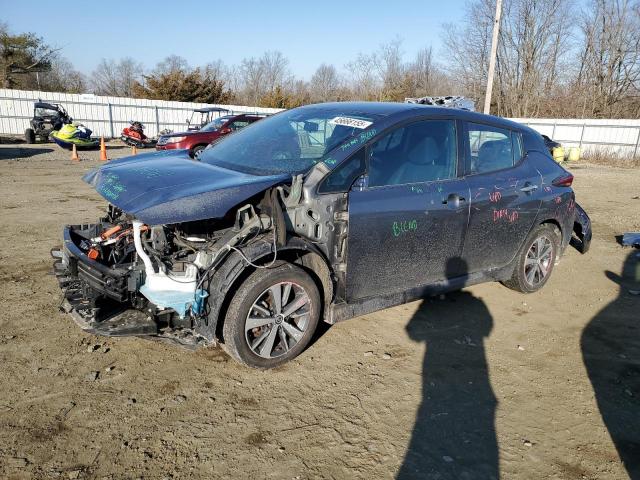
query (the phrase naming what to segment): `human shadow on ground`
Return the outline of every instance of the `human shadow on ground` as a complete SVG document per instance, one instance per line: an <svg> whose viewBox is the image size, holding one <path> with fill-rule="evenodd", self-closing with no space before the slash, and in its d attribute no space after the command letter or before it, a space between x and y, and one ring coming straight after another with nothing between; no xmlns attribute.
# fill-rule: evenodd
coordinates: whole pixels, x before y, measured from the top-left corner
<svg viewBox="0 0 640 480"><path fill-rule="evenodd" d="M446 300L425 299L406 327L411 339L426 344L422 373L422 401L418 411L410 443L402 465L397 476L397 480L418 479L499 479L498 447L495 426L495 416L497 401L490 384L484 345L484 340L492 331L493 320L484 302L466 290L446 295ZM450 259L447 266L460 265L461 259Z"/></svg>
<svg viewBox="0 0 640 480"><path fill-rule="evenodd" d="M621 276L607 270L606 276L619 286L618 297L601 310L589 323L583 331L581 341L583 360L594 391L599 411L626 470L632 480L640 480L640 296L632 295L629 291L640 290L640 250L633 250L625 259Z"/></svg>

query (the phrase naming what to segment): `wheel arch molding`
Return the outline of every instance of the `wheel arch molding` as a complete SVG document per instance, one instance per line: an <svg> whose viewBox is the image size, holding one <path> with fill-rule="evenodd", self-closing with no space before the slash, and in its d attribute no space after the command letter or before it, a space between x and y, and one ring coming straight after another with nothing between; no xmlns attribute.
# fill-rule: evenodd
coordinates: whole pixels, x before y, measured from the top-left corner
<svg viewBox="0 0 640 480"><path fill-rule="evenodd" d="M236 250L232 251L204 284L209 293L207 308L207 315L196 321L194 325L194 331L211 342L222 340L222 326L230 300L238 287L257 267L266 267L274 261L272 233L267 233L255 239L252 243L241 249L242 254ZM276 264L289 263L295 264L301 267L311 275L318 287L323 305L322 319L332 301L335 289L333 272L329 263L320 250L310 242L300 237L295 236L287 239L287 243L282 247L278 247L276 255Z"/></svg>

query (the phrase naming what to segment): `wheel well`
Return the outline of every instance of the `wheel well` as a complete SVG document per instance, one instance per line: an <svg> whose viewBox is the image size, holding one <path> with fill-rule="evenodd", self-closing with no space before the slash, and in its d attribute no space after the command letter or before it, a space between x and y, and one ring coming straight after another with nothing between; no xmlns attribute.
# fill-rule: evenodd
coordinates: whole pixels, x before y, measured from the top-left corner
<svg viewBox="0 0 640 480"><path fill-rule="evenodd" d="M316 284L323 304L320 318L324 318L324 315L333 298L333 294L334 290L331 271L324 258L318 253L302 248L286 248L278 251L277 260L277 264L281 264L284 262L294 264L304 269L312 278ZM222 327L225 320L228 308L234 294L240 286L251 274L257 270L257 267L251 265L247 265L232 282L229 287L219 311L216 327L216 337L224 341L222 334ZM273 259L273 254L270 252L261 256L256 259L252 259L252 263L257 266L261 266L269 265Z"/></svg>
<svg viewBox="0 0 640 480"><path fill-rule="evenodd" d="M205 149L208 144L195 144L197 145L192 145L189 149L189 155L192 156L193 156L194 150L195 149L199 147L204 147Z"/></svg>
<svg viewBox="0 0 640 480"><path fill-rule="evenodd" d="M562 229L560 224L557 220L553 219L548 219L540 223L540 225L548 224L553 225L559 230L561 237L562 235Z"/></svg>

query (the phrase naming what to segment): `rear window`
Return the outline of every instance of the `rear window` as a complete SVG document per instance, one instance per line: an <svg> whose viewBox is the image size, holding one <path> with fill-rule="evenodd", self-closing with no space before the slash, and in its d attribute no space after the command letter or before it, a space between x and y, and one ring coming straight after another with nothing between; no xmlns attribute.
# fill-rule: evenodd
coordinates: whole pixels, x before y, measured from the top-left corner
<svg viewBox="0 0 640 480"><path fill-rule="evenodd" d="M469 157L468 160L467 170L472 174L486 173L500 170L511 167L521 159L522 155L522 145L518 134L510 130L483 124L467 123L467 131L466 146Z"/></svg>

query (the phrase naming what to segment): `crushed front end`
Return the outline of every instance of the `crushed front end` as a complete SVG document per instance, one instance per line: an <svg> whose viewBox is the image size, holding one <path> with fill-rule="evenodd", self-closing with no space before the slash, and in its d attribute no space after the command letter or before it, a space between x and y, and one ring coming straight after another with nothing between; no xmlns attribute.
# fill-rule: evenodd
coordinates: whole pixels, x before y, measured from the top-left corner
<svg viewBox="0 0 640 480"><path fill-rule="evenodd" d="M272 228L270 217L258 215L252 206L247 205L235 211L235 218L153 226L148 226L110 205L107 215L94 224L69 225L63 228L63 246L51 252L54 259L54 271L63 293L61 309L72 316L76 323L84 330L91 333L110 336L152 336L169 339L191 347L215 343L215 338L198 334L195 324L207 316L207 276L225 257L235 245L239 246Z"/></svg>

